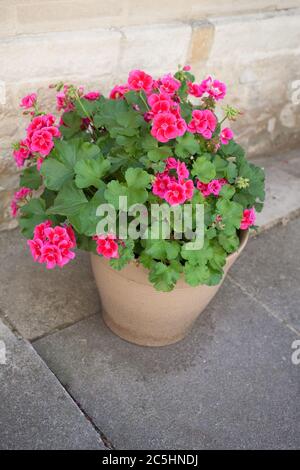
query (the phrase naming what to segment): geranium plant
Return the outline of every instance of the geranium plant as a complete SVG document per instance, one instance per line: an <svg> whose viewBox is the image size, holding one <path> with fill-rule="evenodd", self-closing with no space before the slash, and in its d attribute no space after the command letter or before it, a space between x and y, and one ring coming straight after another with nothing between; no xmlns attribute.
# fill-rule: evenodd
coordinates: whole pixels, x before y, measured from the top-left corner
<svg viewBox="0 0 300 470"><path fill-rule="evenodd" d="M50 86L58 91L56 96L58 116L41 112L35 93L23 98L21 104L30 120L27 126L25 138L15 145L13 155L18 167L22 169L19 191L15 193L11 206L13 216L19 216L21 230L26 237L34 260L46 264L47 268L61 267L74 258L76 246L109 259L112 267L119 270L133 260L149 269L149 278L156 289L163 291L172 290L181 274L192 287L201 284L213 285L220 282L227 256L239 247L239 232L255 225L255 211L261 211L264 198L264 171L246 160L244 151L234 140L233 132L225 122L235 120L240 112L229 106L221 108L221 118L217 118L216 107L226 94L226 85L210 77L197 84L187 65L173 74L154 79L144 71L134 70L130 73L126 84L115 86L107 99L98 91L85 92L83 88L61 83ZM115 208L119 219L124 210L120 205L120 196L127 197L128 205L145 204L151 215L151 204L167 204L171 206L204 204L204 246L198 250L187 250L187 238L176 239L172 225L170 239L142 239L122 238L116 233L97 233L97 207L107 202Z"/></svg>

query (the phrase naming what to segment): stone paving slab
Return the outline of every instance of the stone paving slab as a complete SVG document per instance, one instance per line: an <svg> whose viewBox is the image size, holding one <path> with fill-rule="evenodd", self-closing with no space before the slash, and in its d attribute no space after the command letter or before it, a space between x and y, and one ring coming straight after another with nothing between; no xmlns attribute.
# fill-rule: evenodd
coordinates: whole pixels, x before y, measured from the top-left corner
<svg viewBox="0 0 300 470"><path fill-rule="evenodd" d="M33 262L31 255L26 244L26 240L17 229L9 232L1 232L0 237L0 309L13 325L25 338L32 339L73 323L94 313L99 309L99 298L91 271L88 254L78 251L75 260L62 269L48 270L42 265Z"/></svg>
<svg viewBox="0 0 300 470"><path fill-rule="evenodd" d="M274 156L270 156L253 160L254 163L264 168L266 175L266 198L264 208L262 212L257 215L257 223L261 231L265 230L273 226L283 219L289 219L291 215L300 213L300 150L293 150L286 154L281 154Z"/></svg>
<svg viewBox="0 0 300 470"><path fill-rule="evenodd" d="M105 449L102 441L92 425L78 408L53 374L47 367L28 342L18 338L0 321L0 342L1 348L0 355L0 450L23 449Z"/></svg>
<svg viewBox="0 0 300 470"><path fill-rule="evenodd" d="M259 235L249 243L244 252L230 271L230 275L237 284L238 284L254 298L265 304L274 314L300 333L300 217L298 219L291 221L286 226L280 226Z"/></svg>
<svg viewBox="0 0 300 470"><path fill-rule="evenodd" d="M226 281L215 299L198 320L191 334L180 343L163 348L143 348L123 341L108 330L98 314L63 330L34 342L34 346L61 381L117 449L223 449L300 448L299 419L299 368L291 363L291 344L296 338L294 333L272 316L257 302L244 295L231 281Z"/></svg>

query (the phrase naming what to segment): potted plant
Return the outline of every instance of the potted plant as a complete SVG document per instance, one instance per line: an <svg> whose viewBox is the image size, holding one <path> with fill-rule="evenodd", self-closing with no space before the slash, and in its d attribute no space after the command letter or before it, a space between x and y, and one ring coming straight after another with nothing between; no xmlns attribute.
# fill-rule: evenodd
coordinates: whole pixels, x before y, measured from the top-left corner
<svg viewBox="0 0 300 470"><path fill-rule="evenodd" d="M217 116L216 106L226 95L225 84L210 77L197 84L187 65L173 75L169 73L156 80L142 70L132 70L126 84L115 86L107 99L99 91L85 92L83 88L61 83L55 85L58 117L40 110L36 94L27 95L20 101L25 113L30 119L24 139L14 145L13 157L21 170L20 189L14 196L11 207L13 216L18 216L22 233L26 236L34 260L45 264L48 269L63 266L75 258L75 247L91 252L92 266L102 302L104 320L112 330L125 339L143 345L158 346L173 343L184 337L197 317L216 293L227 271L246 244L249 230L255 224L255 211L261 211L264 198L264 171L246 160L244 151L234 140L232 130L223 122L235 120L240 112L229 106L223 107L221 118ZM183 209L184 221L178 218Z"/></svg>

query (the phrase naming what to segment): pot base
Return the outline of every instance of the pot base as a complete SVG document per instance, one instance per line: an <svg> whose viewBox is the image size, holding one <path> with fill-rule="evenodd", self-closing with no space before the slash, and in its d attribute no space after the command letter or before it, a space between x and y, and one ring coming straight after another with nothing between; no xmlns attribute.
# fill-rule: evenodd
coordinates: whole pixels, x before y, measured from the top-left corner
<svg viewBox="0 0 300 470"><path fill-rule="evenodd" d="M185 333L172 338L161 338L158 340L157 338L143 337L140 335L136 336L129 331L124 328L113 321L113 320L105 310L101 310L103 320L106 325L111 331L122 339L126 341L140 346L149 347L161 347L166 346L177 343L185 338L188 334L190 330L185 332Z"/></svg>
<svg viewBox="0 0 300 470"><path fill-rule="evenodd" d="M103 309L103 318L105 323L111 331L126 341L142 346L159 347L170 345L182 340L190 331L194 322L219 290L227 272L245 246L248 238L248 232L242 232L240 238L240 246L237 251L228 256L224 269L224 276L219 285L210 286L204 285L193 287L187 285L181 276L173 291L163 292L156 291L149 281L147 270L139 264L131 262L120 271L116 271L109 266L109 261L95 254L91 254L91 262Z"/></svg>

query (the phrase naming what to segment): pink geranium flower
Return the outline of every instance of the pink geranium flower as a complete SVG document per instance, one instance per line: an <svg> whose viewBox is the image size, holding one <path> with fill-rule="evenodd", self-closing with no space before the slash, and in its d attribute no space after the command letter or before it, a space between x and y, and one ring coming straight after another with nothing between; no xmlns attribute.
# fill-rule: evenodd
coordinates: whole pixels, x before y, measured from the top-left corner
<svg viewBox="0 0 300 470"><path fill-rule="evenodd" d="M220 136L220 140L223 145L229 144L227 143L232 139L234 134L230 128L225 128L221 131Z"/></svg>
<svg viewBox="0 0 300 470"><path fill-rule="evenodd" d="M30 147L32 152L37 152L43 155L43 156L47 156L50 152L54 146L52 135L48 130L42 129L37 131L32 135Z"/></svg>
<svg viewBox="0 0 300 470"><path fill-rule="evenodd" d="M198 133L202 135L206 139L210 139L217 125L217 119L213 113L209 110L194 110L192 113L192 120L188 126L188 130L193 133Z"/></svg>
<svg viewBox="0 0 300 470"><path fill-rule="evenodd" d="M183 188L184 186L186 200L188 200L192 198L194 193L194 184L192 180L188 180L183 183Z"/></svg>
<svg viewBox="0 0 300 470"><path fill-rule="evenodd" d="M109 95L109 98L112 99L120 99L124 97L124 94L128 92L129 91L129 87L126 85L116 85L111 91Z"/></svg>
<svg viewBox="0 0 300 470"><path fill-rule="evenodd" d="M241 221L240 228L240 229L245 230L246 230L253 225L254 225L256 218L256 216L254 208L250 208L252 209L245 209L243 212L243 217Z"/></svg>
<svg viewBox="0 0 300 470"><path fill-rule="evenodd" d="M175 116L173 114L164 112L165 113L160 113L154 116L152 129L151 130L151 135L161 142L166 142L172 139L177 137L178 133L177 124L176 126L177 121Z"/></svg>
<svg viewBox="0 0 300 470"><path fill-rule="evenodd" d="M163 112L168 112L170 111L171 103L170 96L165 93L161 93L159 94L151 94L148 98L148 103L151 107L151 111L155 114Z"/></svg>
<svg viewBox="0 0 300 470"><path fill-rule="evenodd" d="M41 115L34 118L33 119L27 128L27 138L31 140L33 133L46 127L52 127L54 124L56 119L54 115L50 114L46 114L48 115Z"/></svg>
<svg viewBox="0 0 300 470"><path fill-rule="evenodd" d="M166 192L171 182L171 180L169 176L164 174L157 174L152 186L152 190L153 194L159 196L160 198L164 198Z"/></svg>
<svg viewBox="0 0 300 470"><path fill-rule="evenodd" d="M21 202L26 199L26 197L32 193L32 191L31 189L26 187L22 187L19 191L15 192L13 198L11 202L11 213L12 217L16 217L18 212L19 204Z"/></svg>
<svg viewBox="0 0 300 470"><path fill-rule="evenodd" d="M36 102L37 98L37 94L36 93L32 93L22 98L20 105L20 107L25 108L23 109L28 109L34 106Z"/></svg>
<svg viewBox="0 0 300 470"><path fill-rule="evenodd" d="M204 91L203 87L199 84L190 82L187 82L188 88L188 93L191 95L195 97L200 97L203 95Z"/></svg>
<svg viewBox="0 0 300 470"><path fill-rule="evenodd" d="M223 186L223 185L227 184L227 180L224 178L220 179L215 179L208 183L204 183L198 180L197 183L197 187L204 197L209 197L212 193L214 196L218 196Z"/></svg>
<svg viewBox="0 0 300 470"><path fill-rule="evenodd" d="M208 76L206 79L201 82L201 86L203 90L203 93L206 92L217 101L224 98L226 94L226 85L218 80L213 80L211 76Z"/></svg>
<svg viewBox="0 0 300 470"><path fill-rule="evenodd" d="M52 269L56 267L56 265L60 266L61 268L63 265L63 260L61 252L58 246L50 243L44 243L40 251L40 257L39 262L41 263L45 263L47 269Z"/></svg>
<svg viewBox="0 0 300 470"><path fill-rule="evenodd" d="M100 96L100 92L98 91L92 91L87 93L82 97L84 98L91 101L97 100Z"/></svg>
<svg viewBox="0 0 300 470"><path fill-rule="evenodd" d="M51 221L46 221L35 227L33 239L27 242L35 261L46 264L47 269L52 269L56 266L62 267L75 257L75 253L70 250L76 246L76 241L72 226L63 227L59 226L52 227Z"/></svg>
<svg viewBox="0 0 300 470"><path fill-rule="evenodd" d="M27 158L29 158L31 154L30 150L28 146L28 141L29 140L25 139L21 141L20 141L18 149L14 150L13 154L16 164L19 168L24 166L24 163Z"/></svg>
<svg viewBox="0 0 300 470"><path fill-rule="evenodd" d="M132 70L129 75L128 79L128 83L129 89L137 91L142 90L143 90L147 93L148 93L152 90L153 80L151 76L140 70Z"/></svg>
<svg viewBox="0 0 300 470"><path fill-rule="evenodd" d="M160 84L159 88L161 92L168 93L166 94L172 95L180 88L181 84L181 82L175 78L169 73L160 79Z"/></svg>
<svg viewBox="0 0 300 470"><path fill-rule="evenodd" d="M36 239L26 241L28 246L29 246L32 256L35 262L37 262L39 259L41 255L41 251L43 246L43 242L41 239L37 238L34 238Z"/></svg>
<svg viewBox="0 0 300 470"><path fill-rule="evenodd" d="M208 183L208 191L212 194L216 196L218 196L221 190L222 186L222 185L220 181L221 180L215 179Z"/></svg>
<svg viewBox="0 0 300 470"><path fill-rule="evenodd" d="M108 259L113 258L117 258L119 257L118 248L118 244L116 241L116 236L113 234L109 234L105 235L102 235L95 237L97 246L96 250L98 254L103 256Z"/></svg>
<svg viewBox="0 0 300 470"><path fill-rule="evenodd" d="M184 185L174 182L172 182L169 186L164 196L165 200L172 206L184 203L186 199L186 196L185 189Z"/></svg>

